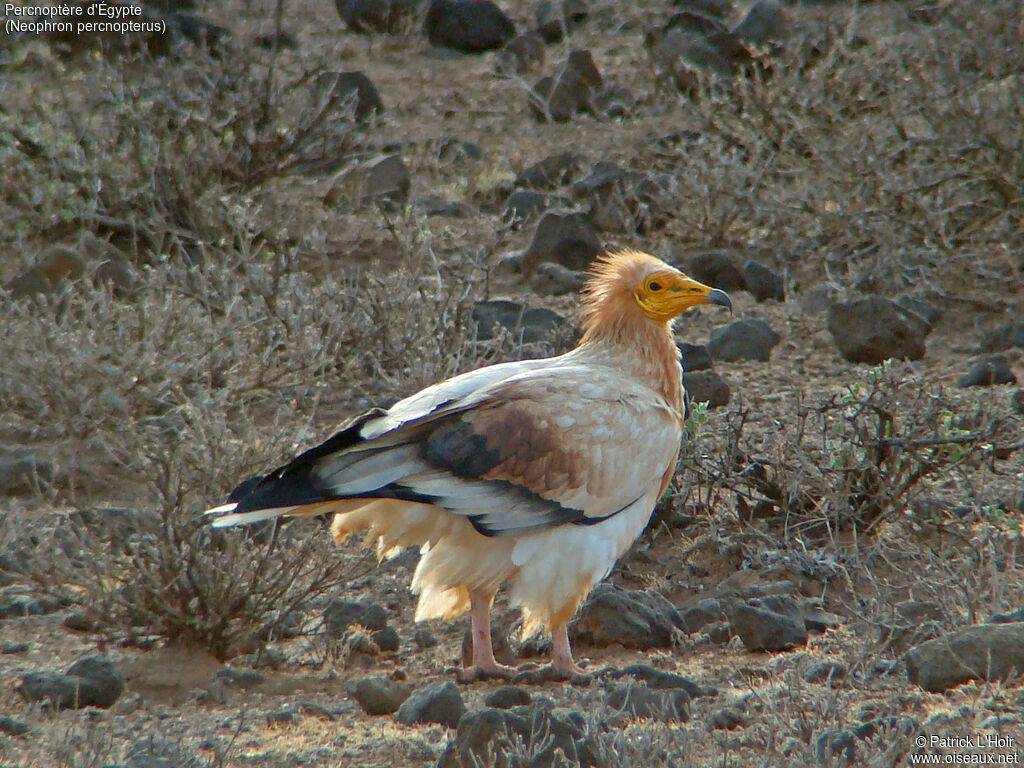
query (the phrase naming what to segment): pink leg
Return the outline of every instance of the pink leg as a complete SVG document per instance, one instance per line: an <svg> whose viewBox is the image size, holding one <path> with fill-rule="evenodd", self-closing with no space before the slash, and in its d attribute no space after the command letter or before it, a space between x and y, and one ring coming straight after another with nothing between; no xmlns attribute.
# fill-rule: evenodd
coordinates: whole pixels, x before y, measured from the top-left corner
<svg viewBox="0 0 1024 768"><path fill-rule="evenodd" d="M476 590L470 590L470 607L473 663L471 667L460 671L456 678L461 682L470 682L492 678L510 678L517 672L514 668L499 664L494 657L491 635L489 612L494 594Z"/></svg>
<svg viewBox="0 0 1024 768"><path fill-rule="evenodd" d="M564 675L569 679L586 674L574 661L567 631L567 624L561 623L551 627L552 643L552 662L551 667L553 672Z"/></svg>

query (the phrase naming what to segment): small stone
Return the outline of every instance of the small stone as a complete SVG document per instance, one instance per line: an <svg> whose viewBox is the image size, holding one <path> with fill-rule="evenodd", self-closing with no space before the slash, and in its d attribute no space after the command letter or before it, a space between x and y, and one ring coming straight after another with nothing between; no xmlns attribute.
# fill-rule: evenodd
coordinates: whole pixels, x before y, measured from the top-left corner
<svg viewBox="0 0 1024 768"><path fill-rule="evenodd" d="M591 110L592 99L604 86L604 81L589 50L572 50L569 54L565 63L557 69L554 75L543 78L536 83L530 93L528 104L534 117L542 121L568 122L575 114Z"/></svg>
<svg viewBox="0 0 1024 768"><path fill-rule="evenodd" d="M835 303L830 306L827 313L827 326L841 354L850 362L877 365L888 359L921 359L925 353L925 339L930 329L927 323L913 312L909 312L892 301L879 296L871 296L846 303Z"/></svg>
<svg viewBox="0 0 1024 768"><path fill-rule="evenodd" d="M476 303L470 315L477 325L476 338L482 341L493 339L495 326L505 329L510 332L515 340L520 343L535 343L549 339L568 325L567 321L552 310L542 307L529 308L517 302L499 299Z"/></svg>
<svg viewBox="0 0 1024 768"><path fill-rule="evenodd" d="M746 360L765 362L769 361L772 349L778 344L781 338L765 321L756 319L742 319L734 322L714 333L707 346L713 359L732 362Z"/></svg>
<svg viewBox="0 0 1024 768"><path fill-rule="evenodd" d="M583 213L574 211L549 211L541 218L530 244L521 260L521 271L529 277L540 262L548 261L560 264L568 269L576 271L585 270L595 258L603 252L603 246L590 222Z"/></svg>
<svg viewBox="0 0 1024 768"><path fill-rule="evenodd" d="M353 116L357 122L362 123L384 112L384 106L379 93L372 81L362 71L334 71L323 73L316 78L313 91L314 99L327 99L329 113L347 109L353 110Z"/></svg>
<svg viewBox="0 0 1024 768"><path fill-rule="evenodd" d="M492 0L432 0L425 19L425 32L432 45L451 49L465 53L477 53L500 48L515 36L515 25Z"/></svg>
<svg viewBox="0 0 1024 768"><path fill-rule="evenodd" d="M14 689L28 701L46 702L59 709L93 706L107 709L115 702L124 690L124 681L111 662L103 657L94 656L84 658L73 664L66 673L42 672L26 674Z"/></svg>
<svg viewBox="0 0 1024 768"><path fill-rule="evenodd" d="M99 625L95 618L89 612L83 611L77 611L68 615L63 622L64 626L75 631L84 632L92 632L97 630Z"/></svg>
<svg viewBox="0 0 1024 768"><path fill-rule="evenodd" d="M435 647L439 642L437 638L429 629L423 628L417 628L412 637L413 642L418 648L425 649Z"/></svg>
<svg viewBox="0 0 1024 768"><path fill-rule="evenodd" d="M413 17L420 0L335 0L335 6L340 17L350 31L366 34L373 33L381 33L396 34Z"/></svg>
<svg viewBox="0 0 1024 768"><path fill-rule="evenodd" d="M396 652L400 649L401 641L399 634L393 627L386 627L372 632L371 637L374 642L382 652Z"/></svg>
<svg viewBox="0 0 1024 768"><path fill-rule="evenodd" d="M411 181L408 169L400 155L390 154L378 157L343 173L335 182L324 198L325 204L332 208L345 204L350 206L379 204L388 210L394 210L406 204L411 186Z"/></svg>
<svg viewBox="0 0 1024 768"><path fill-rule="evenodd" d="M543 39L532 33L527 33L516 36L511 40L495 55L495 67L498 74L509 76L520 76L540 67L544 64L546 56Z"/></svg>
<svg viewBox="0 0 1024 768"><path fill-rule="evenodd" d="M743 266L743 274L747 285L747 289L759 303L770 299L779 302L785 301L785 284L783 276L754 260L750 260Z"/></svg>
<svg viewBox="0 0 1024 768"><path fill-rule="evenodd" d="M433 684L412 693L401 706L395 716L397 721L407 725L422 723L438 723L450 728L456 727L466 708L457 685L450 681Z"/></svg>
<svg viewBox="0 0 1024 768"><path fill-rule="evenodd" d="M570 625L570 636L574 642L600 647L616 644L629 648L645 649L671 647L675 631L682 628L682 620L674 606L663 597L655 592L626 590L612 584L604 583L597 586L587 599Z"/></svg>
<svg viewBox="0 0 1024 768"><path fill-rule="evenodd" d="M542 0L537 6L535 12L537 23L537 32L545 42L550 44L560 42L564 37L566 32L571 32L583 22L588 17L588 9L586 3L581 0Z"/></svg>
<svg viewBox="0 0 1024 768"><path fill-rule="evenodd" d="M528 691L519 686L511 685L506 685L500 687L485 698L484 702L486 706L504 710L510 709L517 706L523 706L528 705L532 702L532 698Z"/></svg>
<svg viewBox="0 0 1024 768"><path fill-rule="evenodd" d="M1017 383L1017 377L1010 369L1008 360L1002 354L991 354L979 358L973 362L968 372L958 379L957 386L962 388L978 386L988 386Z"/></svg>
<svg viewBox="0 0 1024 768"><path fill-rule="evenodd" d="M706 371L685 372L683 378L684 387L692 402L697 403L706 402L709 408L723 407L728 404L731 398L731 391L727 382L714 370L704 370Z"/></svg>
<svg viewBox="0 0 1024 768"><path fill-rule="evenodd" d="M229 686L242 689L249 689L257 686L261 684L265 681L265 676L252 670L240 669L236 669L228 667L221 670L216 673L215 677Z"/></svg>
<svg viewBox="0 0 1024 768"><path fill-rule="evenodd" d="M0 644L0 654L7 655L18 654L27 652L31 647L28 642L11 642Z"/></svg>
<svg viewBox="0 0 1024 768"><path fill-rule="evenodd" d="M54 478L54 468L50 461L40 458L34 450L26 448L11 448L0 445L0 495L10 495L31 492L40 485L52 482Z"/></svg>
<svg viewBox="0 0 1024 768"><path fill-rule="evenodd" d="M932 327L936 324L943 314L943 310L926 300L918 297L907 295L897 297L896 303L905 309L916 314L927 322Z"/></svg>
<svg viewBox="0 0 1024 768"><path fill-rule="evenodd" d="M28 725L21 721L9 716L0 716L0 733L4 733L13 736L17 736L25 734L30 730Z"/></svg>
<svg viewBox="0 0 1024 768"><path fill-rule="evenodd" d="M689 606L679 610L686 632L691 633L700 631L707 625L717 621L727 620L726 608L721 600L714 598L704 598Z"/></svg>
<svg viewBox="0 0 1024 768"><path fill-rule="evenodd" d="M358 702L363 711L372 716L386 715L395 713L409 697L412 690L405 684L380 677L357 680L352 693L353 698Z"/></svg>
<svg viewBox="0 0 1024 768"><path fill-rule="evenodd" d="M585 272L569 270L561 265L553 262L543 262L538 265L530 278L530 287L540 295L556 295L577 294L586 282L587 276Z"/></svg>
<svg viewBox="0 0 1024 768"><path fill-rule="evenodd" d="M324 613L324 625L328 636L335 638L341 638L351 625L359 625L371 631L378 631L388 627L386 610L382 605L374 603L366 604L359 602L336 599L329 603Z"/></svg>
<svg viewBox="0 0 1024 768"><path fill-rule="evenodd" d="M706 345L700 345L684 342L680 342L676 344L681 354L681 362L684 370L686 373L712 369L712 359L709 351Z"/></svg>
<svg viewBox="0 0 1024 768"><path fill-rule="evenodd" d="M568 183L572 175L579 171L581 159L578 155L572 152L560 152L548 156L520 172L515 180L515 185L534 189L549 190Z"/></svg>
<svg viewBox="0 0 1024 768"><path fill-rule="evenodd" d="M996 681L1024 673L1024 623L1015 623L972 625L949 632L942 636L915 646L905 653L903 658L910 681L931 692L940 692L972 680Z"/></svg>
<svg viewBox="0 0 1024 768"><path fill-rule="evenodd" d="M530 189L518 189L511 192L506 200L504 212L504 218L516 224L537 218L554 203L567 204L565 198L555 198L550 195Z"/></svg>
<svg viewBox="0 0 1024 768"><path fill-rule="evenodd" d="M748 651L780 651L806 645L808 637L806 626L799 605L795 599L783 596L768 596L739 603L733 607L730 621L732 632L739 637Z"/></svg>
<svg viewBox="0 0 1024 768"><path fill-rule="evenodd" d="M707 719L707 724L710 729L715 730L732 730L742 726L745 727L747 723L746 719L742 712L734 707L726 707L715 711L710 714Z"/></svg>
<svg viewBox="0 0 1024 768"><path fill-rule="evenodd" d="M777 0L759 0L750 9L742 21L734 28L733 33L748 42L760 46L783 41L787 35L788 21L782 8Z"/></svg>
<svg viewBox="0 0 1024 768"><path fill-rule="evenodd" d="M266 722L269 727L282 727L295 724L299 722L299 718L296 712L290 709L284 709L265 713L264 717Z"/></svg>
<svg viewBox="0 0 1024 768"><path fill-rule="evenodd" d="M829 682L844 679L847 674L847 668L842 663L826 660L814 663L806 668L802 674L803 679L808 683Z"/></svg>
<svg viewBox="0 0 1024 768"><path fill-rule="evenodd" d="M683 689L671 689L653 690L645 686L633 685L618 685L611 688L605 696L605 703L611 708L636 718L649 718L664 722L684 722L689 720L689 708L690 696Z"/></svg>

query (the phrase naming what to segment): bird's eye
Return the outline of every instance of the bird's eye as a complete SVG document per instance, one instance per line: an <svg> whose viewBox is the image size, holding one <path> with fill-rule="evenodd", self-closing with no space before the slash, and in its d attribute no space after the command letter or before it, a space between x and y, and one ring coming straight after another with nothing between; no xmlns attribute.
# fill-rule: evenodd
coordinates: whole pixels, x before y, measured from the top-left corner
<svg viewBox="0 0 1024 768"><path fill-rule="evenodd" d="M652 281L649 285L649 290L656 292L661 290L662 286L656 281Z"/></svg>

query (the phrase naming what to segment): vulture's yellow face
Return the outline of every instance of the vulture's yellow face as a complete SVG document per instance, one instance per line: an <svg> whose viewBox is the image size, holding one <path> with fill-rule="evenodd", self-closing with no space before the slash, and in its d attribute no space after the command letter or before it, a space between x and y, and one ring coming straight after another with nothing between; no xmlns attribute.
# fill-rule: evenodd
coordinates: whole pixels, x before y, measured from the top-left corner
<svg viewBox="0 0 1024 768"><path fill-rule="evenodd" d="M645 315L658 322L669 322L687 309L702 304L715 304L732 309L731 301L726 293L718 289L714 289L695 280L676 270L657 270L646 276L634 293L635 299Z"/></svg>

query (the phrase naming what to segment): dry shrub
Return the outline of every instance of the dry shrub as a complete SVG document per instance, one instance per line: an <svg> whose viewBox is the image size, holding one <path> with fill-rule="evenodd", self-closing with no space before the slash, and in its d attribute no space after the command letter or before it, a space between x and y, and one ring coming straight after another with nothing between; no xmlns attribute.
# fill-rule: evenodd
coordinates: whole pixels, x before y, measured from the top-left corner
<svg viewBox="0 0 1024 768"><path fill-rule="evenodd" d="M899 365L890 363L868 370L861 381L850 384L844 392L812 406L798 402L794 419L781 423L778 431L756 446L743 435L747 413L742 408L730 414L728 445L713 456L694 457L690 464L710 498L725 488L735 492L739 517L780 519L787 533L808 537L852 529L867 533L904 511L913 500L930 489L936 480L957 480L962 487L971 487L968 478L977 472L997 471L997 464L1023 449L1020 420L992 406L967 415L943 388L914 377L904 376Z"/></svg>

